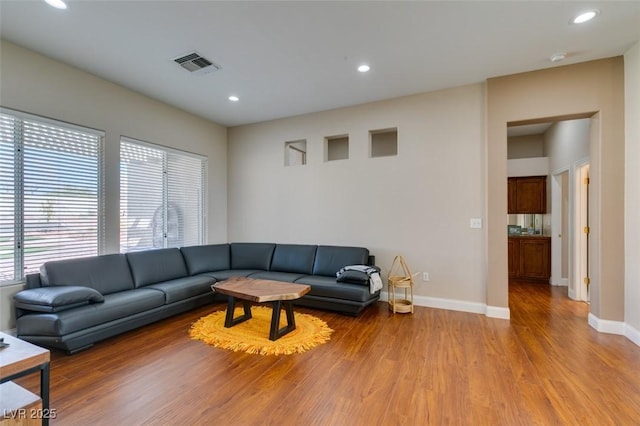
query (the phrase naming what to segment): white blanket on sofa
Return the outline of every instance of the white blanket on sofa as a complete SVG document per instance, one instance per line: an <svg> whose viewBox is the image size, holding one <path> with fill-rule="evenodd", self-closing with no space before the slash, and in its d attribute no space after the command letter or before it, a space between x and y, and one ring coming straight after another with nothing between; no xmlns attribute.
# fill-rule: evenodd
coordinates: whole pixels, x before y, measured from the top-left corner
<svg viewBox="0 0 640 426"><path fill-rule="evenodd" d="M383 289L383 283L379 273L377 269L367 265L349 265L340 269L336 275L336 276L340 276L344 271L357 271L365 273L369 276L370 292L372 294L379 290Z"/></svg>

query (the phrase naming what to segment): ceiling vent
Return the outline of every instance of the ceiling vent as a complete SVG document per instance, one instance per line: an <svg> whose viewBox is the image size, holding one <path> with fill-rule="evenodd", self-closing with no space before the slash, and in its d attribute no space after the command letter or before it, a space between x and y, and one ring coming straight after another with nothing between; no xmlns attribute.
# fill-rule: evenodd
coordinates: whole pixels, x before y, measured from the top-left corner
<svg viewBox="0 0 640 426"><path fill-rule="evenodd" d="M173 61L188 71L192 73L201 74L206 74L211 73L217 71L222 68L209 60L203 57L196 52L192 52L173 59Z"/></svg>

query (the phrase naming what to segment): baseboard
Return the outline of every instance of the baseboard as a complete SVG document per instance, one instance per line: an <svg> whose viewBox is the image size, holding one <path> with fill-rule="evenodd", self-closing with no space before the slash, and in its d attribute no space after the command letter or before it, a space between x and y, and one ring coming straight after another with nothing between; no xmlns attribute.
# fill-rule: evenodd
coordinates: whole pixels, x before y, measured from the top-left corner
<svg viewBox="0 0 640 426"><path fill-rule="evenodd" d="M15 337L17 334L17 330L16 328L12 328L12 329L1 331L7 334Z"/></svg>
<svg viewBox="0 0 640 426"><path fill-rule="evenodd" d="M588 324L593 328L599 332L621 335L625 335L625 323L618 321L604 320L600 319L591 313L589 313L588 318Z"/></svg>
<svg viewBox="0 0 640 426"><path fill-rule="evenodd" d="M456 311L480 314L483 314L489 317L503 319L510 319L510 312L508 308L488 306L482 303L473 302L450 299L439 298L423 296L414 296L414 305L419 306ZM388 301L388 292L381 292L380 300L384 301Z"/></svg>
<svg viewBox="0 0 640 426"><path fill-rule="evenodd" d="M625 331L624 335L635 344L640 347L640 331L636 329L628 324L625 323Z"/></svg>
<svg viewBox="0 0 640 426"><path fill-rule="evenodd" d="M599 332L620 335L625 337L638 346L640 346L640 331L626 323L618 321L603 320L590 313L588 314L588 322L590 326Z"/></svg>
<svg viewBox="0 0 640 426"><path fill-rule="evenodd" d="M550 284L554 286L564 286L568 287L569 281L568 283L568 278L556 278L552 277L550 280Z"/></svg>
<svg viewBox="0 0 640 426"><path fill-rule="evenodd" d="M486 315L487 317L510 320L510 309L505 307L487 306L486 309Z"/></svg>

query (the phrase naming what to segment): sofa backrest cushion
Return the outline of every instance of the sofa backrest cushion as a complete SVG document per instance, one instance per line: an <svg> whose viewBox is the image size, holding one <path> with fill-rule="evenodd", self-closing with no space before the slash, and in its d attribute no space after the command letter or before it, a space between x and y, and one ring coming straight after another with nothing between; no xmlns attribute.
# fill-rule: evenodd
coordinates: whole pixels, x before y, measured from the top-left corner
<svg viewBox="0 0 640 426"><path fill-rule="evenodd" d="M270 269L272 271L287 272L307 274L312 274L316 250L318 246L311 245L277 244L274 251Z"/></svg>
<svg viewBox="0 0 640 426"><path fill-rule="evenodd" d="M275 244L269 243L230 243L231 259L231 269L258 270L269 270L273 254L275 248Z"/></svg>
<svg viewBox="0 0 640 426"><path fill-rule="evenodd" d="M129 263L134 281L135 287L141 287L147 285L185 277L188 276L187 269L182 254L178 248L169 248L165 249L161 249L127 253L126 256Z"/></svg>
<svg viewBox="0 0 640 426"><path fill-rule="evenodd" d="M358 265L367 264L369 253L368 249L360 247L323 246L318 246L316 253L313 271L313 275L331 276L335 277L337 272L344 266L353 265Z"/></svg>
<svg viewBox="0 0 640 426"><path fill-rule="evenodd" d="M134 289L134 284L127 260L124 254L112 254L106 255L47 262L40 267L41 286L82 286L92 288L104 295Z"/></svg>
<svg viewBox="0 0 640 426"><path fill-rule="evenodd" d="M208 245L184 247L180 249L183 255L189 274L193 275L210 272L226 270L230 269L230 250L228 244L218 244L214 245Z"/></svg>

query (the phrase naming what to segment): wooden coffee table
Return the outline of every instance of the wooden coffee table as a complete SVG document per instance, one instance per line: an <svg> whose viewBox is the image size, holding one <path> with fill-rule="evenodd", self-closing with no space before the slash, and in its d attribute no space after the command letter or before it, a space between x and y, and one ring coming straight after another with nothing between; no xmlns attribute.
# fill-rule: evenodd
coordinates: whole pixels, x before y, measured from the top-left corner
<svg viewBox="0 0 640 426"><path fill-rule="evenodd" d="M274 341L292 331L296 328L294 315L291 301L299 298L310 291L310 286L306 285L269 280L255 279L244 277L232 277L227 280L211 285L212 291L229 296L224 327L228 328L252 318L250 302L265 303L272 302L272 315L269 339ZM241 298L244 310L244 314L234 319L234 313L237 300ZM287 319L287 326L279 328L281 310L284 306Z"/></svg>
<svg viewBox="0 0 640 426"><path fill-rule="evenodd" d="M10 346L0 349L0 404L0 424L7 424L26 425L36 424L49 425L49 419L56 417L56 410L49 407L50 354L49 350L37 346L7 334L0 332L0 337ZM40 398L13 382L17 378L31 374L36 372L40 372Z"/></svg>

